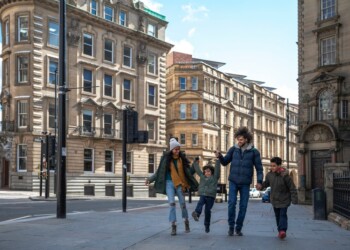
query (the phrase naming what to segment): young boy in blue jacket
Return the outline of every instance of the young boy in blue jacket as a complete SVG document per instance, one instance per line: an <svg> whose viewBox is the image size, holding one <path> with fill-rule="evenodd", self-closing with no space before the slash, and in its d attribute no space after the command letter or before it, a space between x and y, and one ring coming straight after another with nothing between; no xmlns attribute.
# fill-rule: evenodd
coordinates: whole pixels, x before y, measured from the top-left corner
<svg viewBox="0 0 350 250"><path fill-rule="evenodd" d="M200 181L199 185L198 192L200 196L200 199L197 204L195 211L192 212L192 216L196 222L198 221L200 216L202 212L203 206L205 206L205 212L204 210L205 216L204 222L205 228L205 232L209 234L210 230L211 210L214 204L216 196L218 180L220 176L220 161L216 160L215 168L209 164L203 167L203 171L201 171L198 164L198 159L193 165L196 172L200 176Z"/></svg>

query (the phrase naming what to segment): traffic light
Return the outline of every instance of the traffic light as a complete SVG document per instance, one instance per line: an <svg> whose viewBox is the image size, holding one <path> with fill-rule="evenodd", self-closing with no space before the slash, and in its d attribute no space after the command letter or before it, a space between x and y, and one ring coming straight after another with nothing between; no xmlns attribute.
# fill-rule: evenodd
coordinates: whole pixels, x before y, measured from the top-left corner
<svg viewBox="0 0 350 250"><path fill-rule="evenodd" d="M55 155L55 149L56 145L55 138L54 136L49 136L47 137L48 143L47 141L48 145L48 158L49 158Z"/></svg>
<svg viewBox="0 0 350 250"><path fill-rule="evenodd" d="M138 137L138 113L135 111L131 110L127 110L127 143L134 143L136 138Z"/></svg>

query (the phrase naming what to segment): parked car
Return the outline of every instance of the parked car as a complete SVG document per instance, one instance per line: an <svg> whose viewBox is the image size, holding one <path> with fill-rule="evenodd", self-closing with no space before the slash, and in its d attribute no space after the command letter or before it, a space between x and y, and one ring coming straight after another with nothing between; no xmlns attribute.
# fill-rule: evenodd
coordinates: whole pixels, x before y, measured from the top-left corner
<svg viewBox="0 0 350 250"><path fill-rule="evenodd" d="M270 189L266 191L265 192L262 196L262 202L265 203L265 202L270 203L270 191L271 193Z"/></svg>
<svg viewBox="0 0 350 250"><path fill-rule="evenodd" d="M251 188L249 194L251 198L259 198L260 196L260 191L255 188Z"/></svg>

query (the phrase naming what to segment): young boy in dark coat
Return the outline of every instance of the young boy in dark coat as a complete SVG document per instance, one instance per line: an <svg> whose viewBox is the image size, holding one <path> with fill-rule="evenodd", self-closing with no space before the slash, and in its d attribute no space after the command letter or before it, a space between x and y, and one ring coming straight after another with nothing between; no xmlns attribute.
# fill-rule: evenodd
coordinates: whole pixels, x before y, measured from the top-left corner
<svg viewBox="0 0 350 250"><path fill-rule="evenodd" d="M196 222L198 221L200 216L202 212L203 206L205 206L205 217L204 222L205 228L205 232L209 234L210 230L211 210L214 204L216 196L218 180L220 176L220 161L216 160L215 170L212 165L207 165L203 167L203 172L199 169L198 161L195 161L193 165L196 172L200 176L200 181L199 185L198 192L200 196L200 199L197 204L195 211L192 212L192 216Z"/></svg>
<svg viewBox="0 0 350 250"><path fill-rule="evenodd" d="M278 232L278 237L283 240L286 236L286 232L288 227L288 223L287 210L291 203L297 204L298 200L296 188L291 177L289 175L287 170L281 166L282 162L282 159L278 157L273 157L270 161L271 163L270 168L270 172L266 175L265 180L263 183L264 188L271 186L270 196L270 200L273 207L276 219L277 226Z"/></svg>

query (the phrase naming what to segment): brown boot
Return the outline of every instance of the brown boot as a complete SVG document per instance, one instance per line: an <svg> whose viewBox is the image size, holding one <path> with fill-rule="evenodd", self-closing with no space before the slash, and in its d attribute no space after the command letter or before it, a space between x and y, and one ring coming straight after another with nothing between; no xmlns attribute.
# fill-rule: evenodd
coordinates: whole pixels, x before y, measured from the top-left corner
<svg viewBox="0 0 350 250"><path fill-rule="evenodd" d="M190 232L189 222L187 218L184 222L185 226L185 232L188 233Z"/></svg>
<svg viewBox="0 0 350 250"><path fill-rule="evenodd" d="M171 229L172 227L171 234L172 236L176 235L176 224L172 224L172 225Z"/></svg>

